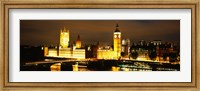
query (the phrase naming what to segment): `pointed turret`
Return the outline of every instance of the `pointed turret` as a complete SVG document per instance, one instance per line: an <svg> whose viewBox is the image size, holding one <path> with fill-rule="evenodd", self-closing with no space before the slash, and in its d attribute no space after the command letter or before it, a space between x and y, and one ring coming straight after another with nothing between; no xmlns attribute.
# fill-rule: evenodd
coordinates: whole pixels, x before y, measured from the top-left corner
<svg viewBox="0 0 200 91"><path fill-rule="evenodd" d="M78 33L77 41L80 41L80 35Z"/></svg>
<svg viewBox="0 0 200 91"><path fill-rule="evenodd" d="M116 26L117 27L119 27L118 23Z"/></svg>
<svg viewBox="0 0 200 91"><path fill-rule="evenodd" d="M63 29L63 32L69 32L69 31L65 26Z"/></svg>
<svg viewBox="0 0 200 91"><path fill-rule="evenodd" d="M76 48L81 48L81 43L80 36L79 33L76 41Z"/></svg>
<svg viewBox="0 0 200 91"><path fill-rule="evenodd" d="M119 28L118 30L119 26L117 23L115 32L120 32Z"/></svg>

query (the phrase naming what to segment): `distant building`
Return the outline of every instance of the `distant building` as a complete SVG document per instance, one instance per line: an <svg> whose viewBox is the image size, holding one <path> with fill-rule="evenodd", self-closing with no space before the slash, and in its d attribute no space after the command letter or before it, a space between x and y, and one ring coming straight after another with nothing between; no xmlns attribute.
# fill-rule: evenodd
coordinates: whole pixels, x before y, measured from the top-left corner
<svg viewBox="0 0 200 91"><path fill-rule="evenodd" d="M75 49L70 52L72 52L71 55L72 53L72 58L76 58L85 59L85 49L84 48L82 49L78 48L80 49Z"/></svg>
<svg viewBox="0 0 200 91"><path fill-rule="evenodd" d="M147 43L144 41L140 41L138 44L134 43L133 42L133 46L132 44L130 51L131 50L132 57L133 57L138 60L151 60L158 61L169 62L180 61L179 56L180 58L180 47L174 44L175 43L170 43L168 42L162 43L161 40L155 40L153 41L152 41L148 43Z"/></svg>
<svg viewBox="0 0 200 91"><path fill-rule="evenodd" d="M113 57L116 57L114 56L114 52L113 49L109 46L104 46L106 47L99 47L97 50L97 59L117 59Z"/></svg>
<svg viewBox="0 0 200 91"><path fill-rule="evenodd" d="M146 42L144 40L140 40L139 43L139 45L144 46L146 45Z"/></svg>
<svg viewBox="0 0 200 91"><path fill-rule="evenodd" d="M149 54L148 50L140 48L137 50L136 51L138 54L137 60L150 60L149 55Z"/></svg>
<svg viewBox="0 0 200 91"><path fill-rule="evenodd" d="M73 44L73 46L70 46L69 43L70 39L69 34L70 36L69 31L69 30L65 28L63 29L61 29L60 36L60 46L54 47L56 48L51 48L45 47L44 52L44 56L47 57L54 57L69 58L76 58L85 59L85 49L83 48L81 48L81 44L80 35L78 35L78 37L76 41L76 44Z"/></svg>
<svg viewBox="0 0 200 91"><path fill-rule="evenodd" d="M61 48L57 51L59 51L59 55L58 53L57 57L72 58L73 57L72 50L71 48Z"/></svg>
<svg viewBox="0 0 200 91"><path fill-rule="evenodd" d="M131 53L136 53L137 54L137 58L136 56L135 59L140 60L150 60L149 55L149 50L147 46L145 41L141 40L143 41L141 41L137 44L134 44L132 45L130 51L131 49Z"/></svg>
<svg viewBox="0 0 200 91"><path fill-rule="evenodd" d="M130 52L130 40L128 39L123 39L122 42L121 52L124 53L124 56L128 56Z"/></svg>
<svg viewBox="0 0 200 91"><path fill-rule="evenodd" d="M48 55L49 53L48 47L44 47L44 56Z"/></svg>
<svg viewBox="0 0 200 91"><path fill-rule="evenodd" d="M155 45L161 45L162 44L161 40L154 40L153 43Z"/></svg>
<svg viewBox="0 0 200 91"><path fill-rule="evenodd" d="M89 45L86 46L86 58L97 58L97 50L99 46L99 43L95 44Z"/></svg>

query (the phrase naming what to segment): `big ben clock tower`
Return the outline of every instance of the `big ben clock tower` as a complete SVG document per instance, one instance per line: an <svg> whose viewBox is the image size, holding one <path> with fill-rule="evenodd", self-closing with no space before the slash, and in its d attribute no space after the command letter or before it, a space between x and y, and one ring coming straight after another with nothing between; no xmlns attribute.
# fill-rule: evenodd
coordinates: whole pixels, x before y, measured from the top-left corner
<svg viewBox="0 0 200 91"><path fill-rule="evenodd" d="M114 55L115 57L114 58L118 59L121 55L121 33L119 29L118 30L119 26L117 23L116 28L116 30L115 30L113 38L114 40Z"/></svg>

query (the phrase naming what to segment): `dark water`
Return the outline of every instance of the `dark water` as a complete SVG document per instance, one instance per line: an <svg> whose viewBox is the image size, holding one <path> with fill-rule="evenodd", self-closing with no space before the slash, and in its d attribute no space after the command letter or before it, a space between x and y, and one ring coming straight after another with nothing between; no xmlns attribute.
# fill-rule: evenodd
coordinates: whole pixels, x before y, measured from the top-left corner
<svg viewBox="0 0 200 91"><path fill-rule="evenodd" d="M50 59L46 59L41 61L41 60L37 63L38 62L28 62L20 66L20 71L180 71L180 64L163 63L159 62L146 62L142 61L126 60L122 61L116 60L97 60L93 61L83 60L60 60ZM44 63L39 63L40 62L46 62Z"/></svg>

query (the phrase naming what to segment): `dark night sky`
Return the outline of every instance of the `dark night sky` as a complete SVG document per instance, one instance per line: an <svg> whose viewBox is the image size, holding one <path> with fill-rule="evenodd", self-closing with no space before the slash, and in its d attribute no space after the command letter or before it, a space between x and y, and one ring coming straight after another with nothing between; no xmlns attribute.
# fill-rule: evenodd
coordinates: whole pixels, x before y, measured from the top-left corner
<svg viewBox="0 0 200 91"><path fill-rule="evenodd" d="M151 41L156 40L160 40L164 42L166 41L171 42L175 42L179 43L180 41L180 21L178 20L21 20L20 23L20 45L43 45L58 44L59 42L59 37L60 29L64 27L68 28L70 31L70 42L72 42L76 40L78 34L80 34L81 39L83 44L87 43L96 43L98 40L100 43L107 44L112 44L113 40L113 32L115 31L115 27L117 23L119 24L119 28L122 34L122 39L124 38L128 38L133 42L137 42L140 40Z"/></svg>

